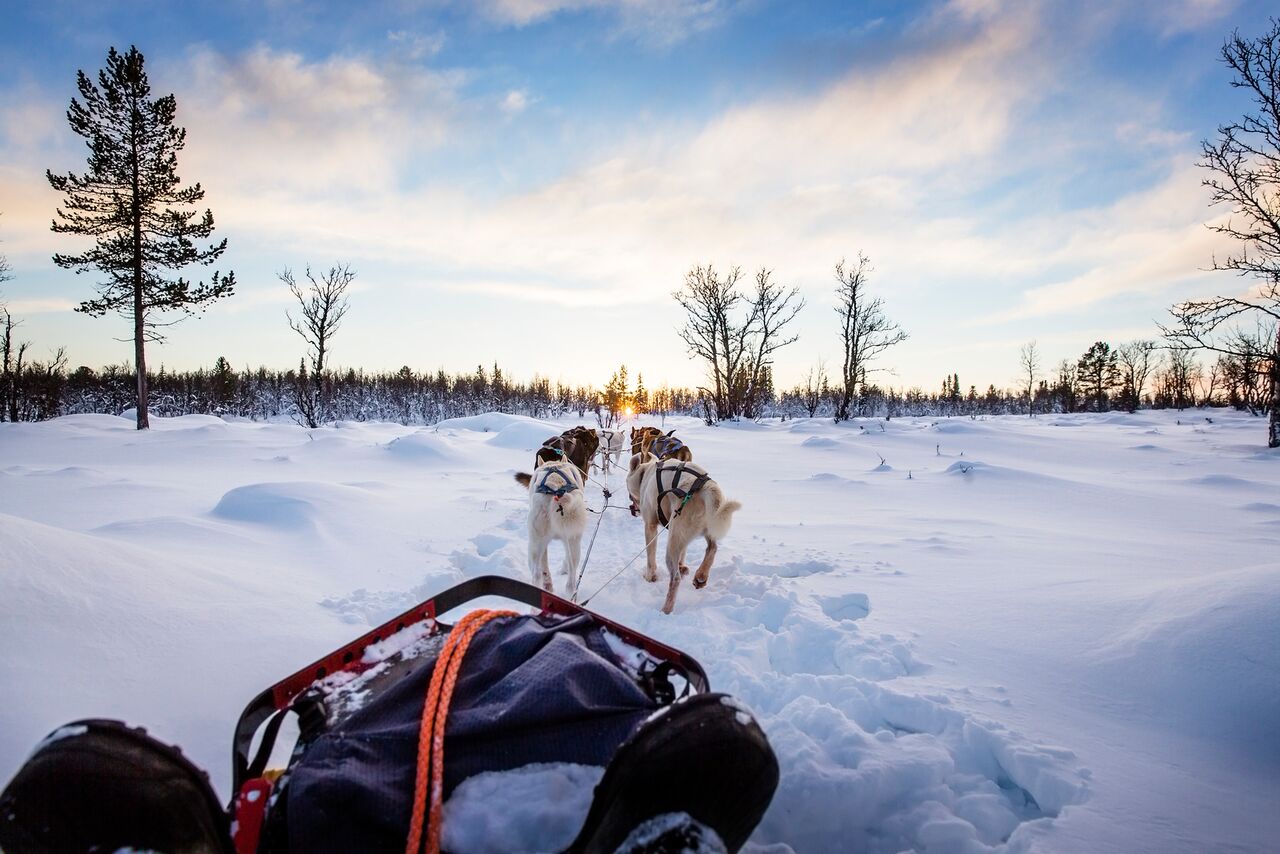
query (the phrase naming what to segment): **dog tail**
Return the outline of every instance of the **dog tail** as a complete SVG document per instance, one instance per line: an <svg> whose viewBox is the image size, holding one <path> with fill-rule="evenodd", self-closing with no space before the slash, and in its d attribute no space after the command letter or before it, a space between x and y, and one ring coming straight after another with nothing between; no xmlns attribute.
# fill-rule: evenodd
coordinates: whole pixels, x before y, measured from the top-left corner
<svg viewBox="0 0 1280 854"><path fill-rule="evenodd" d="M532 474L520 472L514 475L515 481L526 488L530 485L532 478Z"/></svg>
<svg viewBox="0 0 1280 854"><path fill-rule="evenodd" d="M735 500L726 500L718 485L712 482L706 486L704 500L707 514L706 521L707 535L713 542L718 542L726 536L731 526L733 514L742 508L742 504Z"/></svg>

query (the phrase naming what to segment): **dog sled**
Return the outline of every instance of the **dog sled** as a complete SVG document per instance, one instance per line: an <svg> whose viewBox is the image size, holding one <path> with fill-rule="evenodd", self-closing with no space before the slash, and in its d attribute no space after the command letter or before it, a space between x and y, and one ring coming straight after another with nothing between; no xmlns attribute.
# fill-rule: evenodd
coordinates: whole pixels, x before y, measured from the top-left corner
<svg viewBox="0 0 1280 854"><path fill-rule="evenodd" d="M135 848L245 854L297 851L457 852L444 833L443 802L470 780L562 763L603 769L581 827L555 849L569 852L737 851L769 806L779 770L766 738L749 713L732 698L711 692L706 673L693 657L534 586L504 577L485 576L464 582L421 603L266 689L248 703L233 730L231 804L221 809L205 776L173 749L117 722L92 720L67 725L43 742L0 797L0 849L9 852ZM488 597L509 600L530 610L473 609L450 625L441 618ZM276 744L287 720L298 735L290 750Z"/></svg>

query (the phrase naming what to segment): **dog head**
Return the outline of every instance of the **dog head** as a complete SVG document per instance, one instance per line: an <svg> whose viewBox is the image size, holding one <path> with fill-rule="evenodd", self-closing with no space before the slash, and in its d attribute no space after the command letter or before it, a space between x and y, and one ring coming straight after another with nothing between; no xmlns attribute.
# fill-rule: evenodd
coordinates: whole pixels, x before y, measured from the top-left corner
<svg viewBox="0 0 1280 854"><path fill-rule="evenodd" d="M575 466L569 462L553 461L539 466L530 479L530 485L533 492L547 496L551 499L554 506L561 509L572 506L578 501L582 500L582 483Z"/></svg>

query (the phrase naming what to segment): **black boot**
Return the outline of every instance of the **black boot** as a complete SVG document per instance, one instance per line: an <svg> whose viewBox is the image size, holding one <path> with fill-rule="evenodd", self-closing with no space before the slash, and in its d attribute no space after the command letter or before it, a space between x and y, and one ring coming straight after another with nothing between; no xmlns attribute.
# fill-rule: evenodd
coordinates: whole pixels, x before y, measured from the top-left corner
<svg viewBox="0 0 1280 854"><path fill-rule="evenodd" d="M0 795L0 849L9 854L55 854L126 849L159 851L168 854L232 854L227 818L205 774L175 749L117 721L90 719L64 725L45 739Z"/></svg>
<svg viewBox="0 0 1280 854"><path fill-rule="evenodd" d="M668 850L667 843L679 842L695 850L736 852L746 841L769 805L779 779L778 763L763 732L742 705L724 694L700 694L668 707L642 725L616 752L596 790L586 821L568 854L612 854L625 844L628 854L654 854ZM690 844L688 840L705 842L704 849ZM650 821L659 817L670 817L671 821ZM646 824L654 833L640 832Z"/></svg>

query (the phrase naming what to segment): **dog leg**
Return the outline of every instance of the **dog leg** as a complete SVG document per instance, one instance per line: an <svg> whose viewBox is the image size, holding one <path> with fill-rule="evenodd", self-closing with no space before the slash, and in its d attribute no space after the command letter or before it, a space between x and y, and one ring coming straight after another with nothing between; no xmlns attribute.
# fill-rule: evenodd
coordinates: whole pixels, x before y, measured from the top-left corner
<svg viewBox="0 0 1280 854"><path fill-rule="evenodd" d="M658 525L656 521L646 521L645 528L647 563L644 577L646 581L657 582L656 544Z"/></svg>
<svg viewBox="0 0 1280 854"><path fill-rule="evenodd" d="M533 585L541 586L547 592L554 592L552 580L547 561L547 541L530 536L528 556Z"/></svg>
<svg viewBox="0 0 1280 854"><path fill-rule="evenodd" d="M706 550L702 561L693 578L693 586L697 589L702 589L708 583L709 577L709 572L711 568L716 554L718 550L718 544L714 541L708 538L706 541Z"/></svg>
<svg viewBox="0 0 1280 854"><path fill-rule="evenodd" d="M682 529L678 527L669 530L665 557L665 561L669 576L669 585L667 595L662 609L664 613L670 614L674 607L676 596L683 574L682 570L687 569L682 564L688 541Z"/></svg>
<svg viewBox="0 0 1280 854"><path fill-rule="evenodd" d="M577 589L577 570L580 562L581 536L570 537L565 540L565 566L568 577L566 589L570 599L576 598Z"/></svg>

